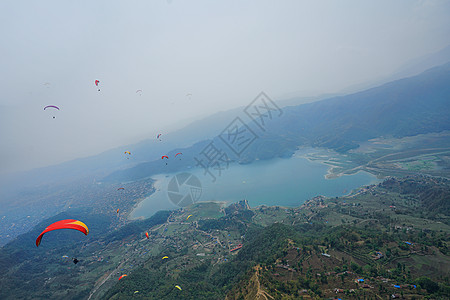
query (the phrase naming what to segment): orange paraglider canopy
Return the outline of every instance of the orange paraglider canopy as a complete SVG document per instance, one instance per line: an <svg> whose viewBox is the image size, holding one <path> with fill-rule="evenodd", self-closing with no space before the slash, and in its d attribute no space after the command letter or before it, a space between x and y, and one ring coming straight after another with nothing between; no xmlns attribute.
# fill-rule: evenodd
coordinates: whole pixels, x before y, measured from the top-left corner
<svg viewBox="0 0 450 300"><path fill-rule="evenodd" d="M90 232L87 226L82 222L77 220L71 219L65 219L67 220L62 220L54 223L50 225L37 237L36 242L36 246L39 246L41 242L42 238L44 234L50 231L61 229L72 229L80 231L86 235Z"/></svg>
<svg viewBox="0 0 450 300"><path fill-rule="evenodd" d="M122 278L127 276L128 275L124 274L120 276L118 280L120 281Z"/></svg>

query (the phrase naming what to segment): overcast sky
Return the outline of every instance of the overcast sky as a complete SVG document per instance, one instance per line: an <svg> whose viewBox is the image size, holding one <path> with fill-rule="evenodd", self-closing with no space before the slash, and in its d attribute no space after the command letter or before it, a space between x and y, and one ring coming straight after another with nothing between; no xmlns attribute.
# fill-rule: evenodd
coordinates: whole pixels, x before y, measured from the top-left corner
<svg viewBox="0 0 450 300"><path fill-rule="evenodd" d="M114 147L153 137L158 133L169 131L186 120L247 104L262 90L277 101L288 95L313 95L336 92L349 86L389 75L409 60L437 51L449 44L450 28L450 1L380 1L316 1L229 1L162 0L96 1L36 1L4 0L0 3L0 174L48 165L101 152ZM42 109L47 105L58 105L61 110L57 112ZM100 80L100 93L94 85L94 79Z"/></svg>

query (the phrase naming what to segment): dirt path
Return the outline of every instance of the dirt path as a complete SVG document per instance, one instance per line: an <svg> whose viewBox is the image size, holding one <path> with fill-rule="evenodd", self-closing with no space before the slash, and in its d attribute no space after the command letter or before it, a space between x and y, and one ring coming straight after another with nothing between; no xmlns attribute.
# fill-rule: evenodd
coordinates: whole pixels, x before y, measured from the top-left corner
<svg viewBox="0 0 450 300"><path fill-rule="evenodd" d="M255 275L254 275L257 291L256 295L256 299L266 299L264 300L274 299L274 298L261 288L260 282L259 279L259 273L261 269L261 267L260 266L256 266L255 269Z"/></svg>

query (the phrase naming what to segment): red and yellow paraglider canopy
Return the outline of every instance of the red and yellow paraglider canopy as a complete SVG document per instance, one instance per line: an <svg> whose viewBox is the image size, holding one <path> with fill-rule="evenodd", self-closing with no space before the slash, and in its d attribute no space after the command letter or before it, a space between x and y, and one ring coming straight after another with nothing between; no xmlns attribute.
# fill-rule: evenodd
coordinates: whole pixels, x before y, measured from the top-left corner
<svg viewBox="0 0 450 300"><path fill-rule="evenodd" d="M44 234L50 231L61 229L72 229L80 231L86 235L90 232L87 226L82 222L77 220L71 219L65 219L67 220L62 220L54 223L50 225L37 237L36 242L36 246L39 246L41 242L42 238Z"/></svg>
<svg viewBox="0 0 450 300"><path fill-rule="evenodd" d="M124 274L120 276L118 280L120 281L122 278L127 276L128 275Z"/></svg>

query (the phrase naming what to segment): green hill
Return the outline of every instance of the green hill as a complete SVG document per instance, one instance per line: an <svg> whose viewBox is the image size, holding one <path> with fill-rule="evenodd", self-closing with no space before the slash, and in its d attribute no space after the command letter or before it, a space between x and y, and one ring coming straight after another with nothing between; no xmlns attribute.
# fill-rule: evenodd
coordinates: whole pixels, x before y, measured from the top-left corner
<svg viewBox="0 0 450 300"><path fill-rule="evenodd" d="M135 299L298 299L303 298L328 299L336 296L347 299L380 298L385 299L393 294L403 295L407 299L420 299L428 295L435 299L446 299L449 289L450 254L448 249L450 228L447 212L449 208L448 194L450 181L428 177L415 176L401 179L389 178L379 184L366 187L340 198L315 197L298 208L266 207L250 208L245 200L225 208L222 203L206 202L170 212L161 212L146 220L132 222L117 229L108 218L90 211L71 212L69 216L81 219L92 229L88 236L67 231L48 233L38 249L34 244L35 237L49 222L68 217L66 213L44 221L32 231L23 235L0 250L0 264L4 271L0 277L0 295L2 299ZM80 262L76 265L61 256L78 257ZM128 274L119 281L121 274Z"/></svg>

